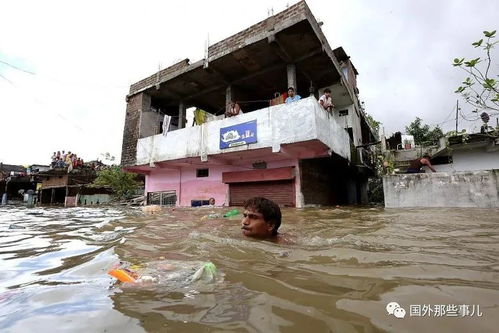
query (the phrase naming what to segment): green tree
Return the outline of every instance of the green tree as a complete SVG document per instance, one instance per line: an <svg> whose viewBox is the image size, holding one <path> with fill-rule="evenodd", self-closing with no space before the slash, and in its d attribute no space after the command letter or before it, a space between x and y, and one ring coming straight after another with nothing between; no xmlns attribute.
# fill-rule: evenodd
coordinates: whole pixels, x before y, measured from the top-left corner
<svg viewBox="0 0 499 333"><path fill-rule="evenodd" d="M437 125L435 128L431 129L429 125L422 123L422 119L416 116L416 119L409 124L409 125L405 127L407 133L413 136L416 144L419 145L432 145L438 142L439 138L443 136L442 130Z"/></svg>
<svg viewBox="0 0 499 333"><path fill-rule="evenodd" d="M462 95L466 102L475 108L474 112L478 113L479 110L492 110L499 111L499 82L493 77L497 77L497 73L494 73L499 67L494 63L491 55L491 51L498 42L492 40L495 38L496 30L492 31L483 31L485 39L483 38L471 44L476 48L481 48L485 54L483 58L479 57L473 59L457 58L454 59L453 66L460 68L469 75L456 90L455 93Z"/></svg>
<svg viewBox="0 0 499 333"><path fill-rule="evenodd" d="M381 123L380 122L375 120L372 116L367 113L365 113L365 116L368 123L377 135L378 135L379 131L379 127Z"/></svg>
<svg viewBox="0 0 499 333"><path fill-rule="evenodd" d="M133 173L127 173L122 171L121 166L113 166L97 172L97 177L94 181L94 185L105 186L109 186L114 192L116 197L120 199L125 198L138 188L138 184L135 179L136 175Z"/></svg>

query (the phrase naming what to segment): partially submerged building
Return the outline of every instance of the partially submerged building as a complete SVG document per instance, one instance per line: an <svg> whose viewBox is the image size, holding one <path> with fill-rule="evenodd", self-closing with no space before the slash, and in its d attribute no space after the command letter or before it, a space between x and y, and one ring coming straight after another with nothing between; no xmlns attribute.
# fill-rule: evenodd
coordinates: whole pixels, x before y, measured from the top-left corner
<svg viewBox="0 0 499 333"><path fill-rule="evenodd" d="M101 186L94 186L91 184L96 177L96 171L89 169L78 169L68 173L67 168L54 168L38 174L41 184L39 191L39 196L38 200L41 205L57 205L69 207L104 204L111 200L112 191L109 188Z"/></svg>
<svg viewBox="0 0 499 333"><path fill-rule="evenodd" d="M22 202L24 199L24 195L27 191L36 189L37 181L36 177L28 174L26 168L20 165L15 165L0 163L0 201L4 201L6 203L10 201L15 201Z"/></svg>
<svg viewBox="0 0 499 333"><path fill-rule="evenodd" d="M127 103L121 162L126 170L145 175L145 189L149 203L172 204L189 207L214 198L217 205L240 205L249 197L257 195L265 196L284 206L302 207L308 204L326 205L367 202L367 179L372 173L372 163L368 145L376 140L365 118L358 96L356 81L357 71L342 48L332 49L304 0L238 33L208 47L206 58L192 64L187 58L130 86ZM208 121L198 126L186 125L186 112L188 108L202 109L212 115ZM286 91L291 85L303 99L290 104L278 104L273 98ZM326 87L331 90L335 109L330 114L319 105L318 99ZM230 101L238 101L245 114L224 119L222 115Z"/></svg>
<svg viewBox="0 0 499 333"><path fill-rule="evenodd" d="M447 139L442 137L438 146L434 147L429 151L432 157L431 162L437 173L428 172L419 174L397 174L385 176L383 180L385 201L385 206L390 208L409 207L466 207L499 208L499 137L491 133L477 133L453 136ZM399 159L410 157L414 159L421 156L414 151L413 156L398 154Z"/></svg>

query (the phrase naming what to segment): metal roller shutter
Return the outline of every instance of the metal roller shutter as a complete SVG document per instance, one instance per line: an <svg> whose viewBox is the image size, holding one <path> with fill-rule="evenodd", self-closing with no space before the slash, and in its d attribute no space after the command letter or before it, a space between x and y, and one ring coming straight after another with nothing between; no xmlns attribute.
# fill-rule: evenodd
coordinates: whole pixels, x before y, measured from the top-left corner
<svg viewBox="0 0 499 333"><path fill-rule="evenodd" d="M230 206L242 206L246 199L257 196L263 196L275 202L281 206L295 207L295 185L294 180L281 180L277 181L254 182L234 183L229 184L230 200Z"/></svg>

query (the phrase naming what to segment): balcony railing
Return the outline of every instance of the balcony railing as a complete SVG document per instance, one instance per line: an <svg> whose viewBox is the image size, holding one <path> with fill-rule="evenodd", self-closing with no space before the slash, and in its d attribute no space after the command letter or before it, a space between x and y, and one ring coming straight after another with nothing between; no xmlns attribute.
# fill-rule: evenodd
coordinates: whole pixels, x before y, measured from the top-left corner
<svg viewBox="0 0 499 333"><path fill-rule="evenodd" d="M265 108L233 117L209 122L199 126L189 127L166 133L146 137L138 140L137 147L137 165L142 165L165 161L194 157L199 157L205 161L208 155L214 155L237 151L266 148L272 148L272 152L280 152L280 145L318 140L328 147L337 154L350 160L350 140L348 134L336 121L332 116L322 109L315 98L310 97L290 104L282 104ZM220 129L240 124L256 120L257 138L256 143L223 149L220 148Z"/></svg>

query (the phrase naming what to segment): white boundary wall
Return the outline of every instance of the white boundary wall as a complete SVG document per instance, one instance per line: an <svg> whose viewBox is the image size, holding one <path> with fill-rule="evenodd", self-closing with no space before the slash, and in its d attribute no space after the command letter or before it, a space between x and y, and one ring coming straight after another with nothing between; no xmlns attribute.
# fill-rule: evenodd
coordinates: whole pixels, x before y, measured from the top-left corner
<svg viewBox="0 0 499 333"><path fill-rule="evenodd" d="M482 171L475 171L448 173L444 172L430 173L389 175L383 178L385 205L388 208L411 207L466 207L489 208L499 208L499 170L486 170Z"/></svg>

